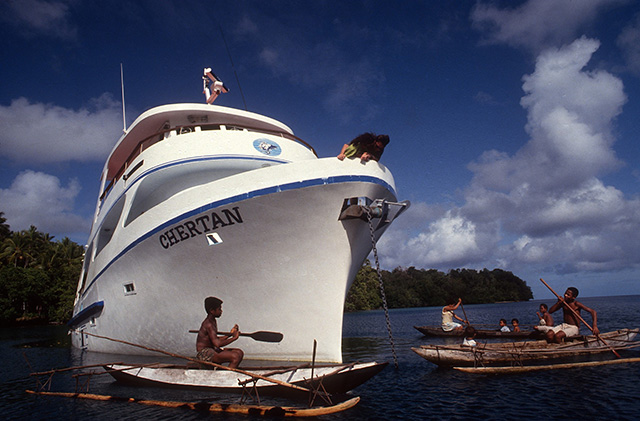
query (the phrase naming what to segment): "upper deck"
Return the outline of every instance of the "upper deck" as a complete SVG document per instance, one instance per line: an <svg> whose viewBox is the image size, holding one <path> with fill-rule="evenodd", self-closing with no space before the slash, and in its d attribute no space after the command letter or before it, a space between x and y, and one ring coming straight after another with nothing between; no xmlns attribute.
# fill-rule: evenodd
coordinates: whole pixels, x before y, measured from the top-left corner
<svg viewBox="0 0 640 421"><path fill-rule="evenodd" d="M284 124L271 118L256 113L225 107L206 104L184 103L166 105L155 107L141 114L127 130L114 147L106 163L103 177L107 184L101 196L107 192L116 180L120 178L128 167L141 152L164 139L173 132L178 134L201 130L212 130L219 129L222 125L246 130L278 135L301 143L315 153L312 147L294 135L292 130Z"/></svg>

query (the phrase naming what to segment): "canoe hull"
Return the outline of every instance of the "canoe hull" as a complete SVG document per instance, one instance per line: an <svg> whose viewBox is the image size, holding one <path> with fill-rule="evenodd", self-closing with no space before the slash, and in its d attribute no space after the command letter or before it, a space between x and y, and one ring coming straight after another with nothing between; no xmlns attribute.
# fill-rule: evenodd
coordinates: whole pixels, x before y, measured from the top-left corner
<svg viewBox="0 0 640 421"><path fill-rule="evenodd" d="M476 339L492 338L505 339L524 339L528 338L533 339L539 339L543 336L539 331L502 332L497 330L481 329L476 329ZM424 335L428 337L463 337L464 333L464 330L443 331L440 326L414 326L415 329L419 331Z"/></svg>
<svg viewBox="0 0 640 421"><path fill-rule="evenodd" d="M117 381L136 386L174 388L193 390L207 390L224 393L233 393L242 392L243 388L239 383L247 381L247 388L258 388L261 394L265 394L281 396L308 396L307 392L291 388L261 379L256 379L255 384L248 375L231 371L216 369L215 370L163 364L157 364L149 366L138 366L111 364L104 366L105 370L114 377ZM343 394L357 387L377 374L386 367L388 363L369 362L365 363L317 366L313 370L313 382L306 381L312 378L312 370L308 365L296 367L241 368L245 371L283 382L306 388L316 387L322 380L322 385L327 392L333 394Z"/></svg>
<svg viewBox="0 0 640 421"><path fill-rule="evenodd" d="M445 367L462 366L516 365L524 363L561 361L574 358L587 358L597 355L611 352L611 349L622 350L630 346L634 341L640 329L623 329L606 333L601 335L608 346L593 336L586 336L581 340L559 344L547 344L545 340L504 343L483 344L476 347L467 347L460 345L453 346L427 345L411 349L419 355L434 364Z"/></svg>

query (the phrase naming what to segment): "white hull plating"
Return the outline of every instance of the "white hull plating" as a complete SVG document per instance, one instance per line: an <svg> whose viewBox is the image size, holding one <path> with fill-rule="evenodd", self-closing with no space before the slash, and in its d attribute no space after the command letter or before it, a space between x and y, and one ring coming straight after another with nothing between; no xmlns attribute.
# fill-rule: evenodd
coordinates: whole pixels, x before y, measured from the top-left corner
<svg viewBox="0 0 640 421"><path fill-rule="evenodd" d="M372 247L369 224L361 219L338 220L346 198L366 198L396 202L393 177L384 166L374 161L363 164L358 160L319 159L293 140L251 132L198 131L168 139L139 154L99 202L72 320L74 346L98 352L133 354L149 353L123 343L80 334L86 332L187 356L195 356L195 335L188 330L198 329L205 316L204 298L213 294L225 301L219 327L222 332L237 323L242 331L270 330L284 333L281 343L264 343L241 337L233 346L243 348L247 359L311 360L314 338L318 343L316 360L326 362L341 362L341 340L344 299L353 279ZM260 137L282 148L277 158L261 153L254 143ZM377 240L388 225L378 216L372 220ZM183 112L176 106L175 114L186 115L202 107L188 104L192 109ZM135 129L136 123L118 145L124 144ZM113 162L107 162L105 173L114 173ZM219 111L222 107L208 106L202 109ZM136 121L142 127L145 116L147 112ZM122 154L117 146L112 155Z"/></svg>

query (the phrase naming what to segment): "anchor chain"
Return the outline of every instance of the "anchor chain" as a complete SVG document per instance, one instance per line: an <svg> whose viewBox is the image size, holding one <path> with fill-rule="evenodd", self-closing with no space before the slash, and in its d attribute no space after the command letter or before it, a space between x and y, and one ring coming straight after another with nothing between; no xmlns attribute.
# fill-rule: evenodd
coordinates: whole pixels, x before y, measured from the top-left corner
<svg viewBox="0 0 640 421"><path fill-rule="evenodd" d="M395 346L393 338L388 309L382 276L377 252L376 243L373 227L371 212L368 207L363 207L366 214L369 226L372 244L372 248L374 255L376 270L378 277L381 296L385 315L385 319L389 337L389 341L391 346L394 363L396 370L398 367L398 362L395 350Z"/></svg>

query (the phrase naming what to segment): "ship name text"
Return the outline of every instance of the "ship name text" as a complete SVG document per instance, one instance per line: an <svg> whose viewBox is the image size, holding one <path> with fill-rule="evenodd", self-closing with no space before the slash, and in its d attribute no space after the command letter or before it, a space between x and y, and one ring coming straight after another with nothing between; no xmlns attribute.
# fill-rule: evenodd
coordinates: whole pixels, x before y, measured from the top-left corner
<svg viewBox="0 0 640 421"><path fill-rule="evenodd" d="M240 214L239 207L235 207L231 210L227 209L220 209L221 216L215 212L209 214L203 215L175 226L164 232L159 237L160 244L165 250L181 242L197 236L202 235L215 229L244 222Z"/></svg>

